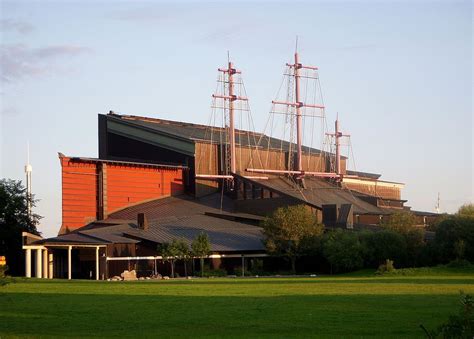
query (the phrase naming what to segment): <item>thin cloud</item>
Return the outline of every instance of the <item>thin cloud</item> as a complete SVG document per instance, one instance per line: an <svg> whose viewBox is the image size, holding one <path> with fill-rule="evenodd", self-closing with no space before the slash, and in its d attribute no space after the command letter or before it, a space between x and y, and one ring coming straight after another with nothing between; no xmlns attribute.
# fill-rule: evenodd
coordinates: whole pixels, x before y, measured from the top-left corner
<svg viewBox="0 0 474 339"><path fill-rule="evenodd" d="M11 117L20 115L20 113L16 108L12 107L6 107L1 109L0 110L0 116L7 117Z"/></svg>
<svg viewBox="0 0 474 339"><path fill-rule="evenodd" d="M27 34L31 33L34 29L34 27L30 24L26 22L20 20L10 19L1 19L0 22L0 30L4 32L11 31L13 31L22 34Z"/></svg>
<svg viewBox="0 0 474 339"><path fill-rule="evenodd" d="M37 76L53 72L57 65L56 61L60 58L77 56L88 52L91 50L83 46L65 45L50 46L41 48L32 48L22 44L16 44L12 45L4 45L0 47L0 77L2 81L10 83L18 81L26 77Z"/></svg>

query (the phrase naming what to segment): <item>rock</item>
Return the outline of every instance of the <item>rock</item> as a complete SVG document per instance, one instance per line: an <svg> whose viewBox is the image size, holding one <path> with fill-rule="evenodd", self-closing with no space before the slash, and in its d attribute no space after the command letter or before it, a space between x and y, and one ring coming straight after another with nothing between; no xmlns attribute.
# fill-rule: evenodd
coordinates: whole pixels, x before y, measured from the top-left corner
<svg viewBox="0 0 474 339"><path fill-rule="evenodd" d="M145 280L145 278L143 277L139 277L138 280Z"/></svg>
<svg viewBox="0 0 474 339"><path fill-rule="evenodd" d="M164 280L168 280L171 278L168 276L163 276L162 280L163 279Z"/></svg>
<svg viewBox="0 0 474 339"><path fill-rule="evenodd" d="M138 280L136 275L136 271L135 270L129 271L125 270L122 274L121 272L121 277L122 277L124 281L129 281Z"/></svg>
<svg viewBox="0 0 474 339"><path fill-rule="evenodd" d="M147 280L148 280L152 279L149 277L144 278Z"/></svg>

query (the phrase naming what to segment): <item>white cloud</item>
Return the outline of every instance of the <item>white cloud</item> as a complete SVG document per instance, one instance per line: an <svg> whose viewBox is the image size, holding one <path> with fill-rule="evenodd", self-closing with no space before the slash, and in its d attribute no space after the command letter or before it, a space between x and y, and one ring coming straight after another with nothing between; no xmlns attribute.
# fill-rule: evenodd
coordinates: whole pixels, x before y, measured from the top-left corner
<svg viewBox="0 0 474 339"><path fill-rule="evenodd" d="M26 77L36 76L50 73L54 71L56 64L56 60L62 58L76 56L89 52L89 48L71 45L61 45L38 48L32 48L23 44L12 44L0 46L0 78L2 82L13 82L18 81Z"/></svg>

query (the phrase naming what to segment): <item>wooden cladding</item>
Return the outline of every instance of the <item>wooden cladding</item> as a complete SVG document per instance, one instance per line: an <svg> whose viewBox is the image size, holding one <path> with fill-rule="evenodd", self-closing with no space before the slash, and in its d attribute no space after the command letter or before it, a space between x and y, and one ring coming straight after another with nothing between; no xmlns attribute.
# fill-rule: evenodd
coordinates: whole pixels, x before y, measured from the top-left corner
<svg viewBox="0 0 474 339"><path fill-rule="evenodd" d="M62 171L62 224L60 234L83 226L90 222L107 218L107 215L128 206L164 196L179 194L183 192L183 174L181 168L164 168L153 166L118 163L109 163L101 161L94 161L86 159L71 158L60 156Z"/></svg>
<svg viewBox="0 0 474 339"><path fill-rule="evenodd" d="M288 153L278 150L252 147L236 145L236 172L245 175L255 175L249 172L245 172L245 168L258 168L276 170L288 170ZM225 167L225 163L220 163L225 158L222 153L225 153L225 146L217 144L206 143L200 142L196 142L196 173L201 174L222 174ZM302 165L304 171L308 171L325 172L329 171L327 158L320 154L308 154L304 153L302 157ZM344 174L346 161L342 158L341 165Z"/></svg>

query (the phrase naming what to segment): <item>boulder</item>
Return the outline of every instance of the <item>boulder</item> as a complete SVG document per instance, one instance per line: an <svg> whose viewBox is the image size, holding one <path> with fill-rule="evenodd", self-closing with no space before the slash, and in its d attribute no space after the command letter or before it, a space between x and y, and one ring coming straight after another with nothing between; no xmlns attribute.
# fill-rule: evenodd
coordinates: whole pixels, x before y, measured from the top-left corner
<svg viewBox="0 0 474 339"><path fill-rule="evenodd" d="M130 270L132 271L125 270L122 274L121 272L121 277L122 277L124 281L129 281L138 280L136 275L136 271L134 270Z"/></svg>

